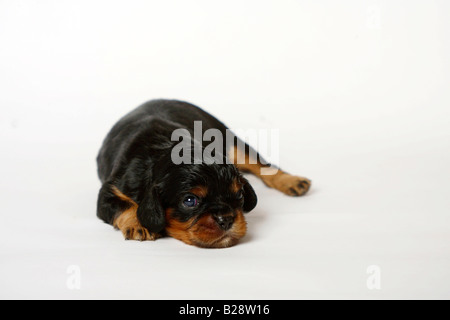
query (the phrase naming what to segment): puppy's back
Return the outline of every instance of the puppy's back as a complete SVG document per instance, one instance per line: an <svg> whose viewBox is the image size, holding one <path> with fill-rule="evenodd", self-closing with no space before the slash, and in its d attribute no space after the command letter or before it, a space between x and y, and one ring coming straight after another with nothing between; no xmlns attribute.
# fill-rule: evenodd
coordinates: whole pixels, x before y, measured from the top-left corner
<svg viewBox="0 0 450 320"><path fill-rule="evenodd" d="M126 147L131 145L133 140L140 135L151 130L159 136L164 135L169 140L174 129L181 128L185 128L192 132L194 131L194 121L201 121L203 132L211 128L219 129L224 135L227 128L224 124L211 115L195 105L186 102L175 100L168 100L160 99L158 100L152 100L143 104L132 111L119 120L113 127L104 140L102 147L97 158L98 170L98 174L101 181L105 182L125 155L126 151Z"/></svg>

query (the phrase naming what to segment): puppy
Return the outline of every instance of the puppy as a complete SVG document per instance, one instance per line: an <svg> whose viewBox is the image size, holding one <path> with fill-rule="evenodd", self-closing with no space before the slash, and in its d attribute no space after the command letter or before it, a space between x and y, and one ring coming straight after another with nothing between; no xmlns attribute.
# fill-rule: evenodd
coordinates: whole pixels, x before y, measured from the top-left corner
<svg viewBox="0 0 450 320"><path fill-rule="evenodd" d="M180 240L187 244L207 248L222 248L234 246L245 236L247 229L244 214L254 209L257 203L257 197L254 190L241 173L251 173L257 176L269 187L274 188L290 196L301 196L309 190L311 183L308 179L291 175L277 168L273 175L262 174L262 169L274 168L262 159L253 149L231 133L231 139L222 142L222 151L207 154L208 142L195 140L188 142L189 148L184 150L183 159L192 160L182 162L174 161L174 156L180 156L180 151L174 152L179 145L179 139L174 141L175 132L181 132L185 135L195 136L195 124L201 124L201 135L205 134L210 129L214 129L225 137L230 137L230 132L224 124L203 110L189 103L172 100L153 100L142 105L124 117L114 126L105 139L97 159L99 176L102 183L98 198L97 215L101 220L121 230L126 240L155 240L164 236L169 236Z"/></svg>

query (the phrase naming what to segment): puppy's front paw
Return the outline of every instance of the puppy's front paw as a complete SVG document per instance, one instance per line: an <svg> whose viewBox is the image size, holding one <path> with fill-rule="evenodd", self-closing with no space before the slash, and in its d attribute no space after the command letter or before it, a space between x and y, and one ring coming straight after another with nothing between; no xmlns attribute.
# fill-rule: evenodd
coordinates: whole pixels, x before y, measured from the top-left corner
<svg viewBox="0 0 450 320"><path fill-rule="evenodd" d="M124 212L115 220L114 225L117 229L121 230L124 236L125 240L147 241L150 240L152 241L158 239L160 236L154 233L150 233L146 228L142 226L137 218L136 214L133 210L129 210Z"/></svg>
<svg viewBox="0 0 450 320"><path fill-rule="evenodd" d="M307 178L295 176L286 173L282 173L274 176L266 182L268 186L276 189L290 196L297 197L306 194L309 190L311 186L311 181Z"/></svg>
<svg viewBox="0 0 450 320"><path fill-rule="evenodd" d="M122 230L125 240L147 241L151 240L152 241L156 240L158 237L155 233L151 233L146 229L142 227L130 227L123 230Z"/></svg>

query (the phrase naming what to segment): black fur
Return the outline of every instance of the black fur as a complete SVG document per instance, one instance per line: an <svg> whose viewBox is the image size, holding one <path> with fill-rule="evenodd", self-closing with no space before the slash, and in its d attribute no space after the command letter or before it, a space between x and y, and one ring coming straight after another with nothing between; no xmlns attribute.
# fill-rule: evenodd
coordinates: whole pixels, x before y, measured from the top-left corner
<svg viewBox="0 0 450 320"><path fill-rule="evenodd" d="M211 128L219 129L225 138L227 126L196 106L185 102L169 100L153 100L139 107L120 120L111 130L104 142L97 159L99 176L103 185L99 194L97 216L111 225L118 215L129 207L128 203L116 197L113 192L114 187L138 204L137 216L141 224L151 232L159 233L165 230L165 209L175 208L174 217L181 221L187 221L194 216L206 211L219 213L242 207L245 212L251 211L257 205L257 197L252 187L240 174L237 168L231 164L187 164L175 165L171 159L171 150L178 142L171 141L172 132L176 129L185 128L193 135L194 121L202 121L203 132ZM198 185L208 186L208 197L194 210L184 208L180 205L182 198L189 190ZM228 187L236 177L243 182L244 200L238 200ZM224 151L228 147L224 138Z"/></svg>

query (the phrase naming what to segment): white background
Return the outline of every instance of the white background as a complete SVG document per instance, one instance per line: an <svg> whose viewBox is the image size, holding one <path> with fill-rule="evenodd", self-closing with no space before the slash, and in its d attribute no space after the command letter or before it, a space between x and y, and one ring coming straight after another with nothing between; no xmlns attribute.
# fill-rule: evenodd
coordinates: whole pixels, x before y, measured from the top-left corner
<svg viewBox="0 0 450 320"><path fill-rule="evenodd" d="M293 1L36 1L0 0L0 141L1 147L0 298L134 298L161 299L450 298L450 42L449 1L402 0ZM100 184L97 177L95 159L103 138L117 119L141 103L152 98L178 98L201 106L234 128L280 129L280 165L287 171L312 178L315 187L304 198L290 198L267 188L255 179L251 179L259 197L258 207L248 215L249 234L239 246L223 250L198 249L170 238L144 243L124 241L121 234L95 218L96 198ZM368 265L381 267L381 290L369 290L366 285ZM69 290L67 283L71 264L81 269L81 290Z"/></svg>

